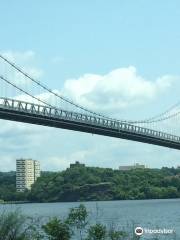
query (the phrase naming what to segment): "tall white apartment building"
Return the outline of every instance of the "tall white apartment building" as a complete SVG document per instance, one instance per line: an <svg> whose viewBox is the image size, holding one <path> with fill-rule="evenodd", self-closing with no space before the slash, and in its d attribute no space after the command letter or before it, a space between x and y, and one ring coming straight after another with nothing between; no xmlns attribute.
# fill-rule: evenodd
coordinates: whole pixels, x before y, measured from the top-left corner
<svg viewBox="0 0 180 240"><path fill-rule="evenodd" d="M30 190L32 185L36 181L39 176L40 178L40 164L38 161L30 159L17 159L16 162L16 188L17 192L23 192L27 189Z"/></svg>

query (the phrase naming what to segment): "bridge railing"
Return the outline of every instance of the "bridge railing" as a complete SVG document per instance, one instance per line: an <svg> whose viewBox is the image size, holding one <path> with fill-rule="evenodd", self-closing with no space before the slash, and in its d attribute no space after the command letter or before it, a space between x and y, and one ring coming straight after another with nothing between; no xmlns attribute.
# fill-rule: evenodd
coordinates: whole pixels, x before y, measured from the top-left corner
<svg viewBox="0 0 180 240"><path fill-rule="evenodd" d="M139 134L142 135L171 141L180 143L180 137L170 134L142 127L127 123L119 121L113 120L108 119L95 116L88 115L75 112L47 106L45 105L35 103L31 103L19 100L7 98L0 98L0 108L2 109L6 109L21 112L29 113L37 115L46 116L50 118L57 119L63 119L61 120L80 122L85 124L94 125L99 127L108 128L108 129L121 131Z"/></svg>

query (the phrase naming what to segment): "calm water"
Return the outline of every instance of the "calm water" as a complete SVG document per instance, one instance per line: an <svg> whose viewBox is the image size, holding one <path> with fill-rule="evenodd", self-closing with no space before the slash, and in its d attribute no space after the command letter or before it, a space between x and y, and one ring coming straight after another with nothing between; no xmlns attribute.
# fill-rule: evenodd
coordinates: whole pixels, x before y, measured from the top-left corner
<svg viewBox="0 0 180 240"><path fill-rule="evenodd" d="M108 225L112 223L118 226L122 226L126 228L133 229L133 226L140 226L146 228L154 229L161 228L173 229L176 233L177 237L176 239L180 239L180 199L174 199L172 200L151 200L125 201L93 202L87 202L83 203L87 208L90 214L90 221L95 223L97 218L102 222ZM70 208L74 207L79 206L80 203L36 203L34 204L29 204L7 205L0 205L0 210L6 208L10 209L21 208L22 212L27 215L37 217L50 217L57 216L66 217L68 212ZM164 238L166 235L160 235L160 238L163 239L175 239L173 235L169 235ZM142 239L155 239L154 235L146 234Z"/></svg>

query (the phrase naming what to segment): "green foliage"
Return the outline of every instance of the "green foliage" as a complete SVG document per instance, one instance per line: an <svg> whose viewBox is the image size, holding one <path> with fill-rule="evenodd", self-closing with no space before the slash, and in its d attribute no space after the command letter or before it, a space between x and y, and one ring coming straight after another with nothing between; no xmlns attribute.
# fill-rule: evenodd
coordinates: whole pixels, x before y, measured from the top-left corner
<svg viewBox="0 0 180 240"><path fill-rule="evenodd" d="M69 209L69 213L66 220L64 221L61 220L56 218L51 219L49 222L42 226L42 230L43 229L50 240L67 240L71 239L72 234L76 239L97 240L125 240L125 238L129 235L123 231L118 231L112 228L108 231L107 227L99 223L98 223L94 225L90 226L88 220L88 213L86 207L81 204L77 207ZM77 232L79 232L79 236L77 239Z"/></svg>
<svg viewBox="0 0 180 240"><path fill-rule="evenodd" d="M123 171L108 169L88 167L78 167L74 168L70 168L65 171L57 173L50 173L42 177L35 183L29 196L30 201L52 202L55 201L81 201L104 200L112 200L135 199L169 198L176 198L180 197L180 169L169 168L155 169L136 169L127 171Z"/></svg>
<svg viewBox="0 0 180 240"><path fill-rule="evenodd" d="M116 230L112 228L111 230L110 228L108 235L109 235L109 239L112 240L122 240L126 239L127 236L128 238L128 234L124 231L122 231Z"/></svg>
<svg viewBox="0 0 180 240"><path fill-rule="evenodd" d="M84 232L88 223L88 213L86 207L84 205L80 204L79 207L75 208L71 208L67 219L66 221L67 223L68 224L78 230L79 232L80 239L84 238L83 237Z"/></svg>
<svg viewBox="0 0 180 240"><path fill-rule="evenodd" d="M51 240L69 240L71 236L70 228L69 227L66 223L59 219L55 218L54 218L47 223L47 224L42 226L42 228L45 232L49 238Z"/></svg>
<svg viewBox="0 0 180 240"><path fill-rule="evenodd" d="M17 211L8 212L4 212L0 214L0 240L30 240L34 239L38 240L41 239L41 236L38 231L37 227L37 223L34 223L32 219L26 217L19 212L19 210L15 210Z"/></svg>
<svg viewBox="0 0 180 240"><path fill-rule="evenodd" d="M85 206L82 204L80 204L79 207L75 208L71 208L68 217L67 221L69 224L77 227L77 229L85 228L88 222L87 221L88 213Z"/></svg>
<svg viewBox="0 0 180 240"><path fill-rule="evenodd" d="M16 190L16 176L15 172L0 172L0 198L2 203L2 200L9 201L21 201L22 199L24 202L27 198L27 192L23 193L17 193Z"/></svg>
<svg viewBox="0 0 180 240"><path fill-rule="evenodd" d="M79 167L70 168L61 172L43 172L42 175L32 187L31 192L17 193L15 187L15 172L5 173L0 173L0 199L7 201L20 201L18 200L37 202L86 201L111 200L141 199L164 198L180 198L180 168L144 169L135 169L127 171L114 170L110 169L90 167L85 167L77 166Z"/></svg>
<svg viewBox="0 0 180 240"><path fill-rule="evenodd" d="M106 230L106 226L103 225L98 223L98 224L95 225L90 227L88 230L88 235L87 240L104 240L106 239L106 235L107 231Z"/></svg>
<svg viewBox="0 0 180 240"><path fill-rule="evenodd" d="M0 199L5 200L11 200L15 193L16 193L15 182L15 172L4 173L0 172Z"/></svg>

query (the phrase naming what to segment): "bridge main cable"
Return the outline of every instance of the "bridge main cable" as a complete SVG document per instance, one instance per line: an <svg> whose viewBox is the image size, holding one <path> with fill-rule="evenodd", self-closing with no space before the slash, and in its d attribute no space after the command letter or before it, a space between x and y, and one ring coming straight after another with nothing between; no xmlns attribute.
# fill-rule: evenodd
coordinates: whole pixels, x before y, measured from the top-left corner
<svg viewBox="0 0 180 240"><path fill-rule="evenodd" d="M106 116L102 114L97 113L82 106L62 96L61 96L52 90L44 84L43 84L39 81L33 78L28 74L26 73L22 70L16 65L0 54L0 58L2 59L10 65L19 72L32 81L41 87L45 90L57 97L66 102L78 108L94 115L96 115L107 119L111 119L111 118Z"/></svg>
<svg viewBox="0 0 180 240"><path fill-rule="evenodd" d="M10 85L22 92L34 99L52 108L56 108L55 107L48 103L32 95L26 91L16 85L9 81L7 79L0 75L0 79L1 79Z"/></svg>
<svg viewBox="0 0 180 240"><path fill-rule="evenodd" d="M39 81L33 78L19 67L0 54L0 58L4 60L6 62L23 75L41 87L45 90L64 101L84 111L97 116L105 118L105 119L114 120L121 122L133 124L150 123L154 123L163 121L171 118L180 114L180 112L175 113L168 116L162 117L165 115L169 113L176 107L180 105L180 102L179 102L171 107L167 110L160 114L150 118L142 120L137 120L131 121L133 120L127 120L111 118L102 114L95 112L84 107L80 105L65 97L58 94L52 90L44 84L43 84ZM53 107L55 107L50 104L30 94L26 91L25 91L14 84L13 84L2 76L1 75L1 79L5 81L26 94L31 97L49 106Z"/></svg>

